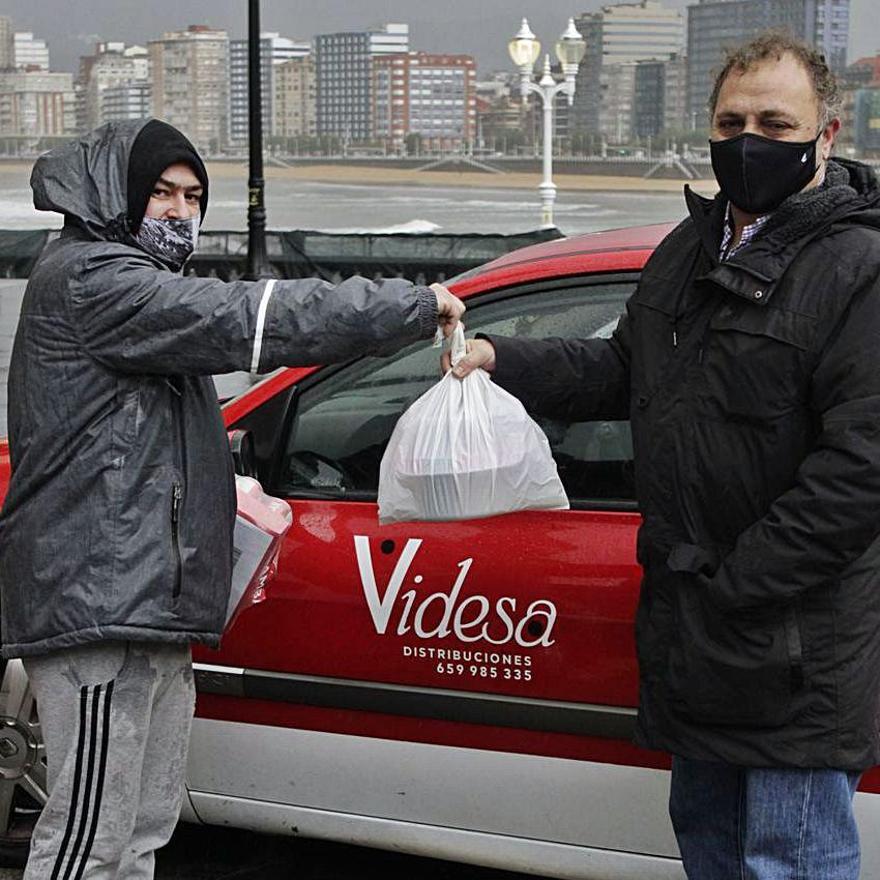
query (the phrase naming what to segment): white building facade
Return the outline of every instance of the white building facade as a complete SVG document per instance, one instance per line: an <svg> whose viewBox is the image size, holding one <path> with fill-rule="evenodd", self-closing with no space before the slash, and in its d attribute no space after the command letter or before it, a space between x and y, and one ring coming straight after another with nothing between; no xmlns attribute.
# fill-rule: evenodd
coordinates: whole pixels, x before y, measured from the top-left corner
<svg viewBox="0 0 880 880"><path fill-rule="evenodd" d="M280 138L314 137L317 133L316 96L316 83L314 59L311 54L300 58L293 58L274 67L274 94L273 136Z"/></svg>
<svg viewBox="0 0 880 880"><path fill-rule="evenodd" d="M72 136L75 132L75 106L73 76L69 73L52 73L40 70L8 71L0 73L0 138L19 139L35 141L41 138Z"/></svg>
<svg viewBox="0 0 880 880"><path fill-rule="evenodd" d="M50 71L49 54L49 49L46 41L35 37L32 32L15 32L14 37L14 66L19 69Z"/></svg>
<svg viewBox="0 0 880 880"><path fill-rule="evenodd" d="M227 32L202 25L191 25L186 31L168 32L160 39L148 43L150 69L152 114L183 131L203 153L218 153L225 147L228 135L229 88L228 61L229 42Z"/></svg>
<svg viewBox="0 0 880 880"><path fill-rule="evenodd" d="M96 45L94 55L81 58L78 81L80 106L78 124L82 130L90 130L108 121L143 117L150 114L149 93L149 55L145 46L127 46L122 42L101 42Z"/></svg>
<svg viewBox="0 0 880 880"><path fill-rule="evenodd" d="M311 45L308 41L296 40L284 37L277 33L262 33L260 40L261 95L264 136L273 133L275 126L273 120L275 114L274 101L276 68L287 61L304 57L310 53ZM249 57L247 40L229 40L229 144L233 147L246 148L248 143L249 123Z"/></svg>

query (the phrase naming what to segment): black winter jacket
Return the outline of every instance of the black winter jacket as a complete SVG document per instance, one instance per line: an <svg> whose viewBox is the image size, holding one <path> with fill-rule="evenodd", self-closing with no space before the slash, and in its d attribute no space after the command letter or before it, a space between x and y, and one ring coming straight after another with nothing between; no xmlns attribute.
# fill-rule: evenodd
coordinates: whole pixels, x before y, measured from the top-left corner
<svg viewBox="0 0 880 880"><path fill-rule="evenodd" d="M125 227L126 181L131 145L145 121L109 124L40 158L31 177L36 207L65 214L65 231L42 254L29 279L13 350L9 378L9 422L12 477L0 518L0 584L4 656L28 656L101 639L218 644L229 596L235 499L231 459L211 373L338 361L367 353L387 353L435 332L437 311L435 293L400 279L379 284L355 277L336 287L317 279L227 283L211 278L182 277L139 248Z"/></svg>
<svg viewBox="0 0 880 880"><path fill-rule="evenodd" d="M690 216L656 248L612 340L493 340L498 357L494 378L536 413L573 420L632 418L637 494L644 520L637 545L644 576L636 623L640 676L638 743L688 757L751 766L827 767L860 770L880 761L880 228L880 191L871 171L860 164L832 160L823 187L791 197L774 213L752 243L723 264L717 260L726 203L686 194Z"/></svg>

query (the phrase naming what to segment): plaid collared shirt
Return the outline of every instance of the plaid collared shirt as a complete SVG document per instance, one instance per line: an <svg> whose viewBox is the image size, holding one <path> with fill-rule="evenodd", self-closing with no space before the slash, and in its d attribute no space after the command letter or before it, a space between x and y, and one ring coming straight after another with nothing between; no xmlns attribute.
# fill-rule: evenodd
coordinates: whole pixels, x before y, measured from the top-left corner
<svg viewBox="0 0 880 880"><path fill-rule="evenodd" d="M728 203L719 255L719 259L723 261L731 258L750 243L761 228L771 216L769 213L758 217L752 224L746 225L743 229L738 243L731 247L734 234L734 223L730 203Z"/></svg>

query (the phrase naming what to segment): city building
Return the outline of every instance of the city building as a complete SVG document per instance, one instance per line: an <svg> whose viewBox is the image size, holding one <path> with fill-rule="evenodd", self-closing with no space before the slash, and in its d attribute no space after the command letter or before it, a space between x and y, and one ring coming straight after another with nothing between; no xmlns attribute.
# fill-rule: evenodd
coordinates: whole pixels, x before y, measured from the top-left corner
<svg viewBox="0 0 880 880"><path fill-rule="evenodd" d="M854 155L857 150L856 144L858 123L857 116L857 106L860 101L859 95L862 91L880 87L880 54L872 57L861 58L848 66L838 77L841 87L842 102L841 115L841 128L835 140L836 150L846 155ZM864 97L861 97L862 125L866 117L864 113ZM864 136L859 141L864 143Z"/></svg>
<svg viewBox="0 0 880 880"><path fill-rule="evenodd" d="M315 42L315 69L317 84L316 100L317 108L317 130L319 135L336 135L347 141L365 140L372 137L373 106L372 85L372 60L378 56L409 53L409 28L408 24L390 23L365 31L317 35Z"/></svg>
<svg viewBox="0 0 880 880"><path fill-rule="evenodd" d="M49 49L45 40L36 38L32 32L15 32L13 40L14 64L15 68L19 69L49 71Z"/></svg>
<svg viewBox="0 0 880 880"><path fill-rule="evenodd" d="M664 60L644 60L636 63L634 85L632 134L639 139L653 138L663 133L674 134L682 132L686 127L686 62L682 55L674 55Z"/></svg>
<svg viewBox="0 0 880 880"><path fill-rule="evenodd" d="M880 157L880 86L858 89L855 96L854 144L856 150L862 157L876 158Z"/></svg>
<svg viewBox="0 0 880 880"><path fill-rule="evenodd" d="M94 55L81 57L77 79L78 110L77 115L77 128L82 131L88 131L107 121L142 117L150 115L149 94L149 57L147 49L142 46L128 46L123 42L101 42L96 44Z"/></svg>
<svg viewBox="0 0 880 880"><path fill-rule="evenodd" d="M633 134L633 121L635 97L635 81L637 62L629 61L602 65L600 73L601 100L599 110L599 132L605 142L620 145L629 143Z"/></svg>
<svg viewBox="0 0 880 880"><path fill-rule="evenodd" d="M471 56L412 52L376 57L373 61L373 134L391 150L400 151L408 138L418 138L420 151L460 151L473 140L476 129L476 101L475 92L476 64Z"/></svg>
<svg viewBox="0 0 880 880"><path fill-rule="evenodd" d="M0 16L0 71L10 69L14 67L14 33L12 19L7 16Z"/></svg>
<svg viewBox="0 0 880 880"><path fill-rule="evenodd" d="M75 131L75 107L73 77L70 73L52 73L41 70L18 70L0 72L0 137L4 152L16 152L23 147L33 149L41 139L72 136Z"/></svg>
<svg viewBox="0 0 880 880"><path fill-rule="evenodd" d="M106 87L103 94L102 111L102 122L147 118L151 113L151 89L148 81L132 81Z"/></svg>
<svg viewBox="0 0 880 880"><path fill-rule="evenodd" d="M506 153L512 152L525 144L527 133L533 129L527 117L529 112L519 96L513 96L508 93L493 97L477 97L476 102L477 117L476 142L480 149L493 153L497 152Z"/></svg>
<svg viewBox="0 0 880 880"><path fill-rule="evenodd" d="M246 39L229 40L229 144L234 147L246 147L248 143L249 123L249 45ZM269 135L274 129L273 123L274 109L273 105L274 77L277 66L291 59L301 58L309 54L311 47L309 41L299 41L283 37L276 33L261 33L260 40L261 94L264 135Z"/></svg>
<svg viewBox="0 0 880 880"><path fill-rule="evenodd" d="M161 39L150 41L148 45L152 89L151 96L151 114L182 130L201 151L211 154L223 150L228 134L228 36L226 31L213 29L203 25L191 25L186 31L166 32Z"/></svg>
<svg viewBox="0 0 880 880"><path fill-rule="evenodd" d="M578 71L570 124L573 131L594 132L600 125L616 132L629 128L623 122L626 112L609 104L615 95L631 98L634 88L634 70L628 65L648 59L665 59L683 52L685 41L685 19L681 10L667 8L655 0L643 0L643 2L603 6L598 12L584 14L575 19L575 25L586 43L586 53ZM624 79L621 83L612 82L617 75Z"/></svg>
<svg viewBox="0 0 880 880"><path fill-rule="evenodd" d="M274 109L272 135L278 138L287 138L314 137L317 133L316 106L316 83L314 59L311 54L302 57L290 59L276 66L274 70Z"/></svg>
<svg viewBox="0 0 880 880"><path fill-rule="evenodd" d="M824 54L833 70L840 73L846 66L849 24L849 0L702 0L689 8L687 45L688 67L688 116L690 128L696 129L708 126L707 106L715 73L722 66L725 50L743 43L766 29L783 30L813 45Z"/></svg>

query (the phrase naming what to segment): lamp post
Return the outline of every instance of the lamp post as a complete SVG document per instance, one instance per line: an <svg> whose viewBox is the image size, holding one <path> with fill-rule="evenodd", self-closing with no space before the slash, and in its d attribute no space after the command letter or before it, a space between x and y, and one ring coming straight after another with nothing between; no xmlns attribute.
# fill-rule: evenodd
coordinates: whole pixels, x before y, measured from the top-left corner
<svg viewBox="0 0 880 880"><path fill-rule="evenodd" d="M248 48L249 124L249 169L248 192L248 244L246 277L251 280L270 277L274 274L267 257L265 232L266 224L266 214L264 200L262 106L262 64L260 28L259 0L249 0L248 29Z"/></svg>
<svg viewBox="0 0 880 880"><path fill-rule="evenodd" d="M586 46L572 19L556 44L555 50L562 67L564 79L557 83L551 74L550 57L546 54L541 79L536 83L532 81L534 65L540 54L541 45L528 25L527 19L523 18L520 30L508 45L510 57L520 71L520 87L523 103L527 102L529 93L540 95L543 106L543 177L539 187L541 199L541 228L554 228L553 210L556 194L556 187L552 179L553 102L559 93L565 94L571 107L575 91L575 80L579 65L585 54Z"/></svg>

